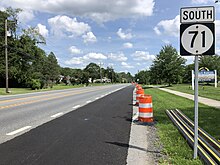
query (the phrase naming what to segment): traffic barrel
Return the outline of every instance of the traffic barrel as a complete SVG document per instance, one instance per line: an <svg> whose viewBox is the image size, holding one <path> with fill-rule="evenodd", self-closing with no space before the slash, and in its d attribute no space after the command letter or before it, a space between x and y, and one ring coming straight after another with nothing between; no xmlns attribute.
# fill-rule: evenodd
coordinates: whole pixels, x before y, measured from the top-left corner
<svg viewBox="0 0 220 165"><path fill-rule="evenodd" d="M140 95L139 102L139 113L138 120L142 122L146 122L149 123L153 122L153 114L152 99L151 95L142 95L141 97Z"/></svg>
<svg viewBox="0 0 220 165"><path fill-rule="evenodd" d="M138 88L136 92L136 105L139 105L139 100L142 95L144 95L144 89L140 88Z"/></svg>

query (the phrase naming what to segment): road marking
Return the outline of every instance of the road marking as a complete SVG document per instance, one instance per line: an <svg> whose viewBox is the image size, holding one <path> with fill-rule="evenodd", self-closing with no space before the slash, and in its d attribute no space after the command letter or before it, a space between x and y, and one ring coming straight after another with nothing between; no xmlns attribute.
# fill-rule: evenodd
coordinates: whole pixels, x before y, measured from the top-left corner
<svg viewBox="0 0 220 165"><path fill-rule="evenodd" d="M59 116L63 115L63 112L62 112L55 114L50 117L55 118Z"/></svg>
<svg viewBox="0 0 220 165"><path fill-rule="evenodd" d="M87 93L85 92L97 91L95 90L86 90L88 91L84 91L75 93L69 93L64 95L51 97L39 99L39 100L30 101L19 103L17 103L9 105L4 106L0 106L0 109L2 109L14 107L28 104L34 103L36 102L49 100L54 99L65 97L74 95L78 94ZM1 104L1 100L0 102Z"/></svg>
<svg viewBox="0 0 220 165"><path fill-rule="evenodd" d="M76 109L80 107L80 105L77 105L71 108Z"/></svg>
<svg viewBox="0 0 220 165"><path fill-rule="evenodd" d="M17 134L30 128L32 127L30 126L26 126L24 127L23 127L19 129L12 132L6 134L6 135L11 136Z"/></svg>
<svg viewBox="0 0 220 165"><path fill-rule="evenodd" d="M97 98L94 99L97 100L101 97L97 97Z"/></svg>
<svg viewBox="0 0 220 165"><path fill-rule="evenodd" d="M42 101L45 101L55 99L61 98L69 96L71 96L84 93L91 92L99 90L102 90L110 87L103 87L99 89L93 89L89 90L91 89L87 89L80 91L73 91L73 94L72 91L70 91L60 92L58 96L57 95L57 93L53 93L37 96L28 97L22 98L17 98L9 100L2 100L1 99L0 104L2 103L9 102L7 103L14 101L20 101L20 100L25 102L10 104L11 105L0 106L0 109L4 109L9 108L20 106L34 103ZM35 98L39 98L39 99L34 100L30 101L25 101L26 100L32 98L30 99ZM44 98L40 98L41 97L46 97L44 96L49 96L51 97ZM96 100L100 98L101 97L97 97ZM113 93L114 92L109 92L109 94ZM56 96L54 96L55 94ZM70 92L72 93L69 93Z"/></svg>
<svg viewBox="0 0 220 165"><path fill-rule="evenodd" d="M91 103L93 101L89 100L87 101L85 102L87 103Z"/></svg>
<svg viewBox="0 0 220 165"><path fill-rule="evenodd" d="M139 113L137 112L134 114L133 115L132 120L133 122L137 120L138 120Z"/></svg>

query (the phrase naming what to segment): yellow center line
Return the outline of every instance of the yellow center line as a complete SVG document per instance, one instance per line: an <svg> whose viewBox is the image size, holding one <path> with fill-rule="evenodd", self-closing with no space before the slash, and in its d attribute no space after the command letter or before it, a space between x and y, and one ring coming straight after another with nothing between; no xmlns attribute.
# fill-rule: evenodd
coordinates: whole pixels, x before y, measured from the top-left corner
<svg viewBox="0 0 220 165"><path fill-rule="evenodd" d="M4 109L18 106L29 104L38 102L43 101L50 100L54 99L61 98L69 96L71 96L84 93L95 91L100 90L102 89L93 89L91 90L85 90L77 92L65 94L61 94L63 93L67 93L65 92L59 93L59 96L54 96L40 99L36 100L29 101L18 103L13 104L4 106L1 106L0 109ZM48 96L52 94L48 94L46 95L41 96L37 96L29 97L30 98L35 98L39 97ZM28 98L23 98L19 99L19 100L23 100L22 99L24 100ZM13 101L16 100L18 100L18 99L13 99ZM10 101L12 100L7 100Z"/></svg>
<svg viewBox="0 0 220 165"><path fill-rule="evenodd" d="M42 97L47 96L61 94L71 92L76 92L74 91L63 91L65 92L55 93L51 93L42 95L34 96L28 97L30 96L22 98L17 98L8 100L4 100L0 101L0 105L2 103L6 103L16 101L24 100L29 99ZM95 90L99 90L107 88L109 87L102 87L101 89L97 89ZM89 90L87 89L81 89L84 91Z"/></svg>

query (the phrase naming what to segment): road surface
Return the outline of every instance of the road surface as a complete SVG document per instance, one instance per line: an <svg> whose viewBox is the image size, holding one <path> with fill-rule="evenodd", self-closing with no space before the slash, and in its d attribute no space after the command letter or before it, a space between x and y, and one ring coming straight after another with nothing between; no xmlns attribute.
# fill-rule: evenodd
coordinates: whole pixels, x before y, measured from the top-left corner
<svg viewBox="0 0 220 165"><path fill-rule="evenodd" d="M126 164L126 160L128 147L132 114L132 95L133 87L125 85L116 85L112 86L107 86L87 88L83 88L53 92L9 97L2 97L0 103L1 140L0 151L0 165L29 164L43 164L51 165L58 164L96 164L100 165L107 164Z"/></svg>

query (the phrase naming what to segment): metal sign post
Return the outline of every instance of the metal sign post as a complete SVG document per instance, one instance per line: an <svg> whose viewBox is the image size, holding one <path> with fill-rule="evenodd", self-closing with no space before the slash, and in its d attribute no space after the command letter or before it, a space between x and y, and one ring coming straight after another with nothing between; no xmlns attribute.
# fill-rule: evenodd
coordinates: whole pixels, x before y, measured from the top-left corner
<svg viewBox="0 0 220 165"><path fill-rule="evenodd" d="M197 155L198 151L197 153L198 147L197 149L198 143L198 67L199 69L198 62L198 55L195 55L195 63L194 61L195 65L195 83L194 98L194 112L195 110L194 119L194 154L193 158L196 159L197 157Z"/></svg>
<svg viewBox="0 0 220 165"><path fill-rule="evenodd" d="M213 21L214 23L215 17L215 11L213 6L206 6L202 7L193 7L181 8L180 13L180 23L181 21L180 30L180 53L181 55L190 56L195 56L195 79L194 86L195 84L194 91L194 111L195 109L194 116L194 152L193 159L197 158L198 150L198 56L201 55L211 55L215 54L215 27ZM192 84L193 86L193 81Z"/></svg>

